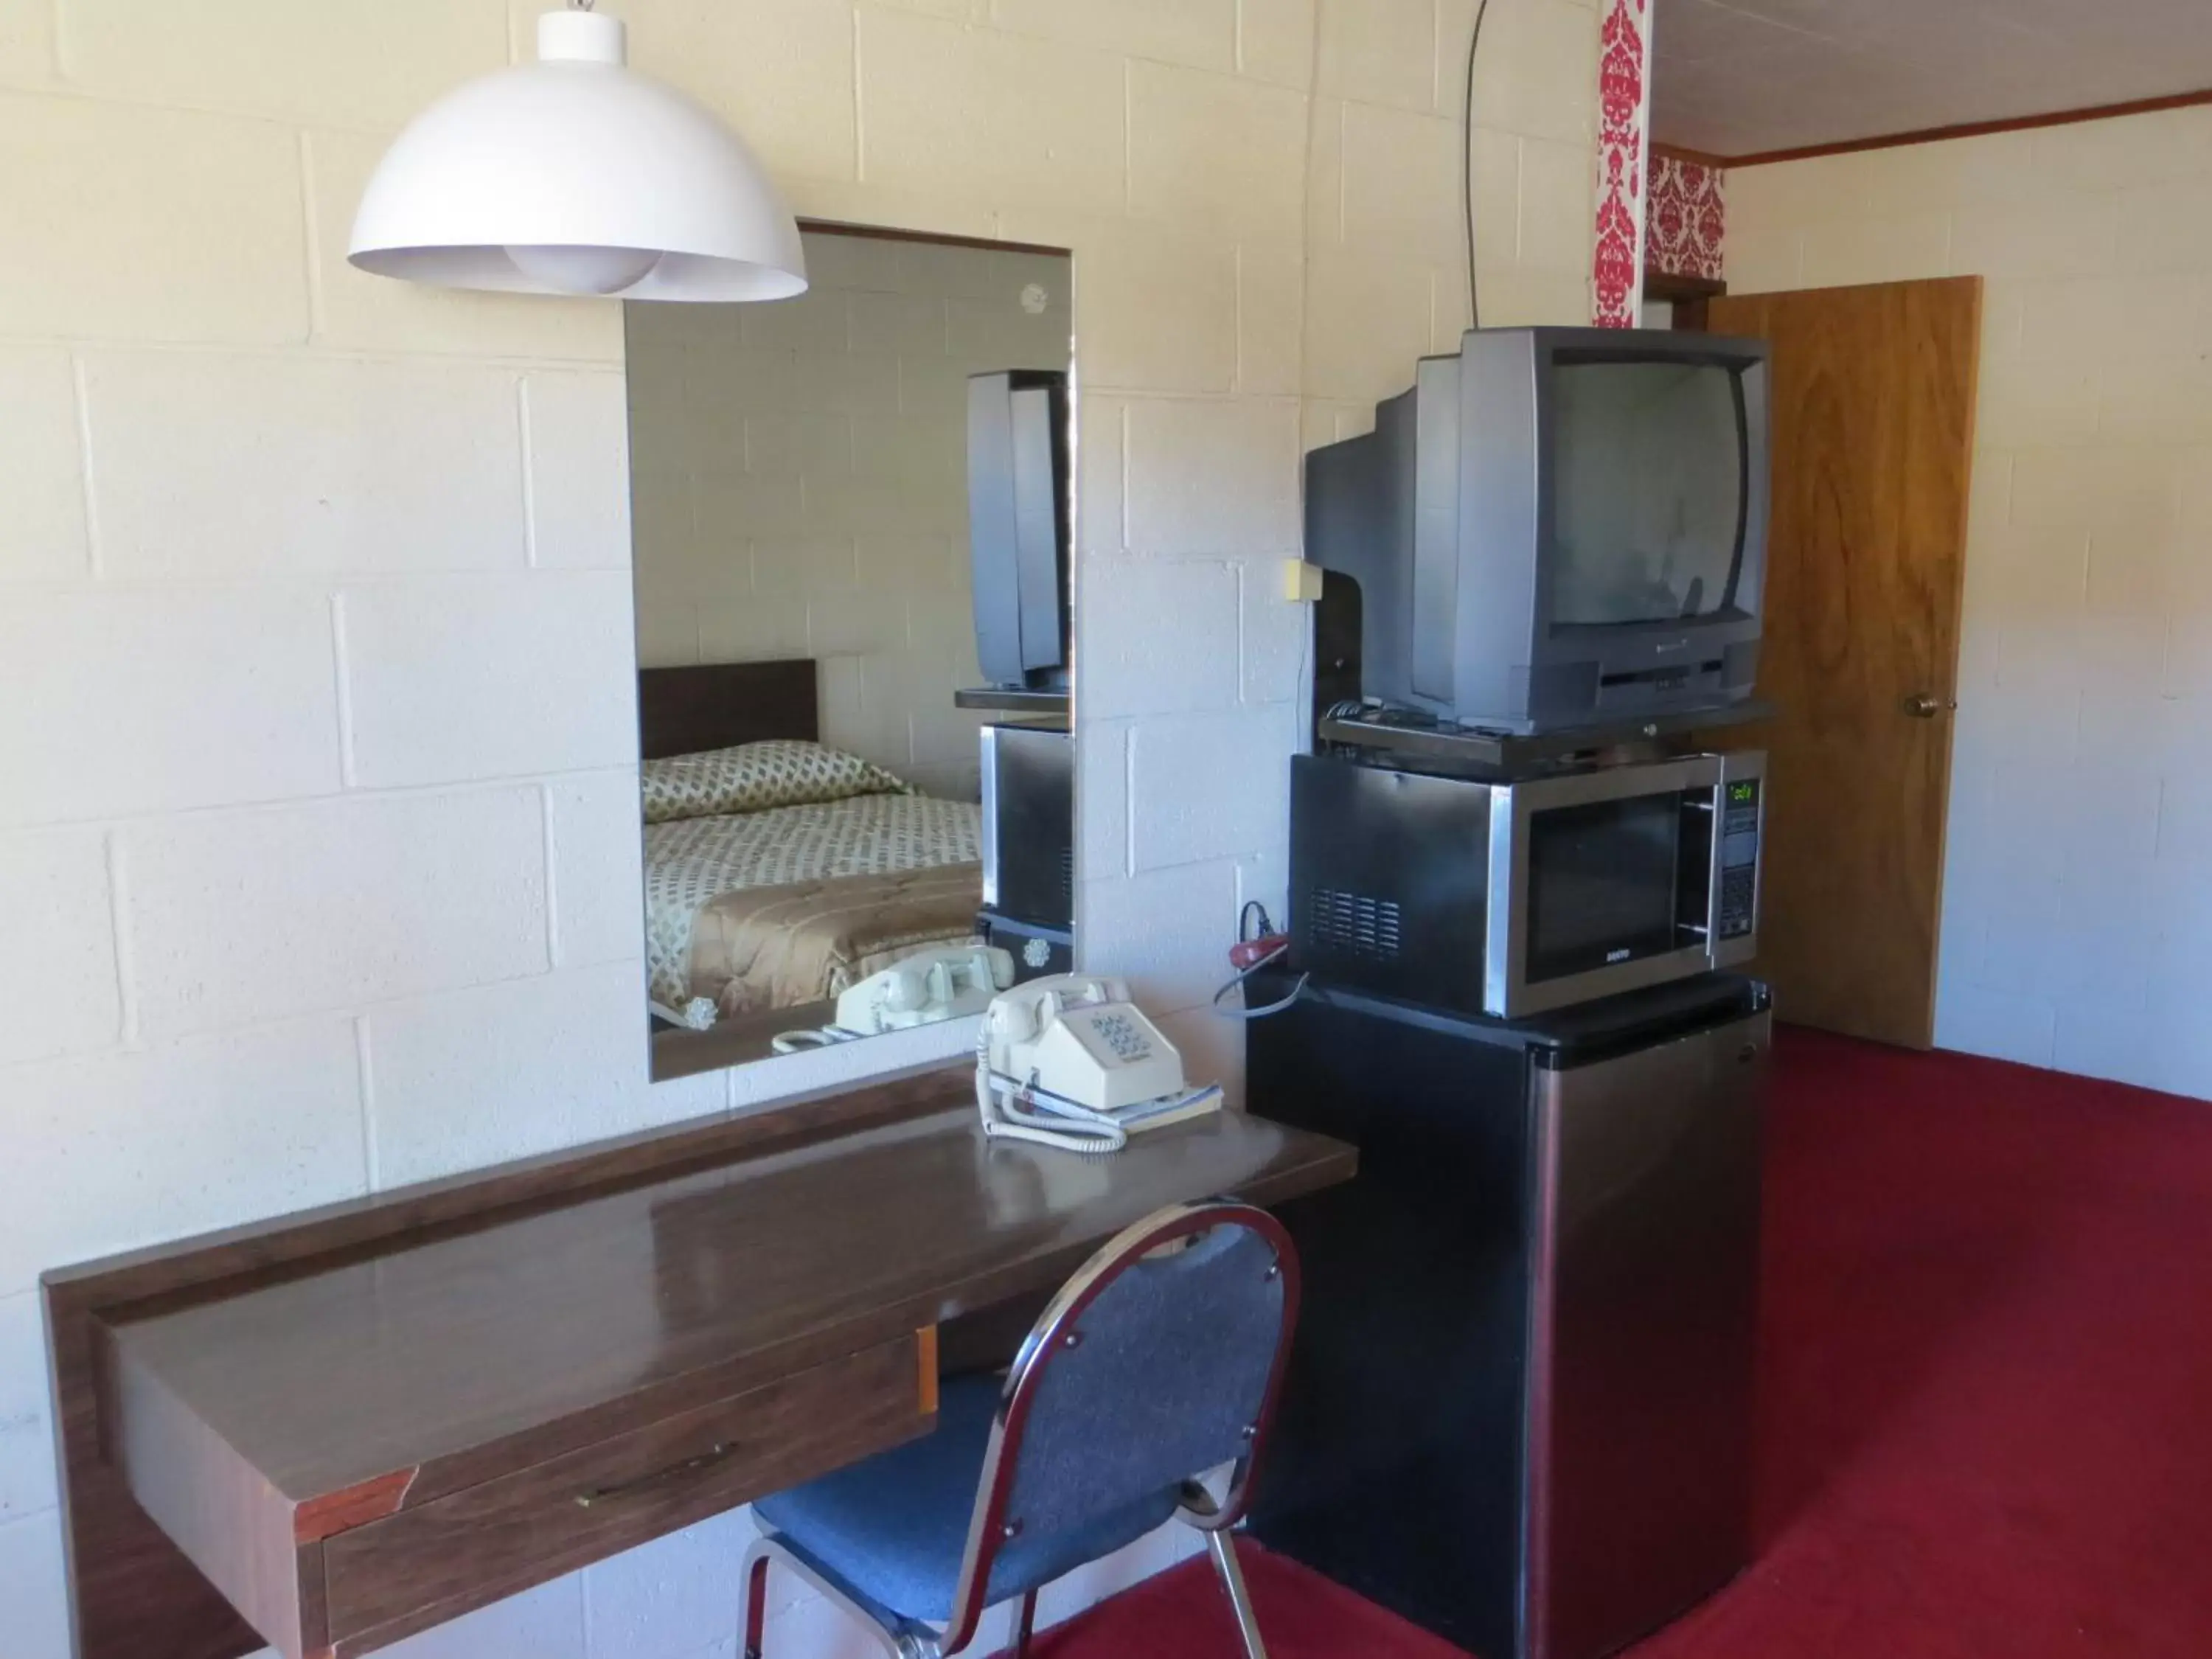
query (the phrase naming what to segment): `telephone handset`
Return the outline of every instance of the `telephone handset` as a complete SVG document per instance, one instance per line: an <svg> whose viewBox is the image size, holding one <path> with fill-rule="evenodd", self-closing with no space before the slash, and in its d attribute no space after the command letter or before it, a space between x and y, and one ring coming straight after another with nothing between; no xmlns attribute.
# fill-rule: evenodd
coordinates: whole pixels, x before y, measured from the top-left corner
<svg viewBox="0 0 2212 1659"><path fill-rule="evenodd" d="M1034 980L998 995L985 1014L978 1042L977 1097L986 1133L1081 1152L1112 1152L1126 1145L1130 1133L1218 1109L1220 1089L1186 1087L1179 1052L1131 1001L1126 983L1117 979L1066 974Z"/></svg>
<svg viewBox="0 0 2212 1659"><path fill-rule="evenodd" d="M868 1036L975 1014L986 1007L994 994L1012 984L1014 969L1012 955L1002 948L977 945L918 953L848 988L837 998L837 1025Z"/></svg>
<svg viewBox="0 0 2212 1659"><path fill-rule="evenodd" d="M788 1054L979 1013L994 995L1012 983L1015 967L1011 954L1001 948L977 944L920 951L849 987L837 997L836 1024L820 1029L785 1032L771 1040L778 1054Z"/></svg>

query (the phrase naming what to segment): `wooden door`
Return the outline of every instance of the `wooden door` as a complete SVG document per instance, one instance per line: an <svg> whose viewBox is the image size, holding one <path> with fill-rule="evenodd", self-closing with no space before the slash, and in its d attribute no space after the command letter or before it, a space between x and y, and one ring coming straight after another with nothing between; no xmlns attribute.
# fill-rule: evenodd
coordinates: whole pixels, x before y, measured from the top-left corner
<svg viewBox="0 0 2212 1659"><path fill-rule="evenodd" d="M1759 974L1774 986L1780 1019L1911 1047L1930 1047L1980 327L1981 283L1978 277L1714 298L1708 312L1713 333L1763 337L1771 343L1772 503L1759 694L1780 709L1778 720L1719 741L1771 752Z"/></svg>

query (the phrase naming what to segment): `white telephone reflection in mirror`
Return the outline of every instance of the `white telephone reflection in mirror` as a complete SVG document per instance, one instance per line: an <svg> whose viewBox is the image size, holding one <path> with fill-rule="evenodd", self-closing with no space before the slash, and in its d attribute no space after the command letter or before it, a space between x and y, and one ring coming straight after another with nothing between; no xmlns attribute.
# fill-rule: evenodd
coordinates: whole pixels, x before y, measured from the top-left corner
<svg viewBox="0 0 2212 1659"><path fill-rule="evenodd" d="M1012 984L1016 970L1011 953L996 947L969 945L921 951L848 988L837 997L836 1022L821 1029L787 1031L774 1038L774 1051L784 1054L983 1012L994 996Z"/></svg>

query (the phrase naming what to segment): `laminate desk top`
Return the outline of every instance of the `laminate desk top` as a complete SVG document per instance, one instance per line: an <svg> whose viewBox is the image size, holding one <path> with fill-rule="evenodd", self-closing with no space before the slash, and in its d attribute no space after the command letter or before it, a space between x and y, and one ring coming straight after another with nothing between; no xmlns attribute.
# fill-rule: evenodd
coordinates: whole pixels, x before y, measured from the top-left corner
<svg viewBox="0 0 2212 1659"><path fill-rule="evenodd" d="M136 1284L137 1300L84 1310L92 1400L70 1400L63 1317L98 1270L51 1283L82 1659L146 1657L149 1628L187 1633L161 1651L222 1659L258 1645L230 1608L287 1655L365 1653L479 1604L924 1431L933 1421L938 1323L1058 1284L1109 1237L1163 1205L1231 1191L1264 1205L1349 1178L1354 1155L1342 1144L1240 1114L1220 1114L1139 1137L1121 1155L1099 1159L985 1139L962 1090L940 1075L857 1126L765 1138L741 1155L698 1166L696 1157L518 1203L489 1176L489 1209L472 1225L452 1202L380 1237L340 1232L297 1252L258 1239L216 1277ZM116 1478L167 1538L161 1548L112 1513ZM71 1408L93 1412L100 1468L79 1471ZM173 1551L223 1593L228 1609L185 1583ZM112 1602L149 1610L134 1626ZM145 1274L143 1257L108 1272Z"/></svg>

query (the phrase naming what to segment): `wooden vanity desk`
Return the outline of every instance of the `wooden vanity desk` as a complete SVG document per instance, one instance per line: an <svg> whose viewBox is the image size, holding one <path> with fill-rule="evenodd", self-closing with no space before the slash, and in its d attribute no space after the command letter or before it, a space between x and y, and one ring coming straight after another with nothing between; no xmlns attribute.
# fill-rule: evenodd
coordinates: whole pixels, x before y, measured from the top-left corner
<svg viewBox="0 0 2212 1659"><path fill-rule="evenodd" d="M940 1323L1048 1291L1119 1229L1164 1204L1229 1191L1268 1205L1350 1177L1355 1154L1340 1142L1231 1113L1153 1133L1109 1160L982 1140L963 1067L896 1080L764 1115L713 1119L50 1274L45 1283L64 1470L78 1659L231 1659L270 1644L292 1659L365 1654L492 1601L927 1431L934 1421Z"/></svg>

